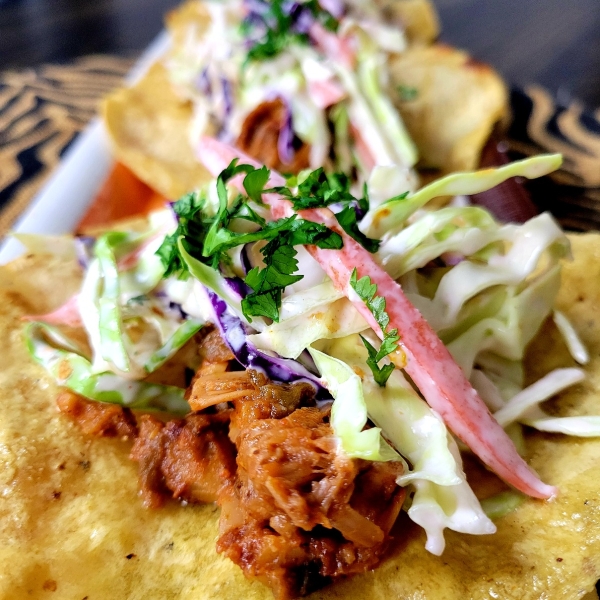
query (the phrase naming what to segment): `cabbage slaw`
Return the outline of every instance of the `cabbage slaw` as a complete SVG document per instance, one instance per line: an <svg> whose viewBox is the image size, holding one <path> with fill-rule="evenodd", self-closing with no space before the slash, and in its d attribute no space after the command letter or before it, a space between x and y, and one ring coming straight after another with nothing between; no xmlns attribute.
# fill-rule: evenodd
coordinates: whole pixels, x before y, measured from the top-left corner
<svg viewBox="0 0 600 600"><path fill-rule="evenodd" d="M275 380L307 380L328 390L335 399L331 422L343 452L371 460L402 460L406 468L397 483L414 491L407 514L427 530L427 550L439 555L444 549L444 528L472 534L491 534L495 529L466 481L456 443L438 414L426 404L399 369L395 369L384 388L375 383L365 361L366 353L358 334L374 336L366 321L308 254L302 256L300 271L311 274L283 294L281 320L273 324L257 318L250 324L241 312L239 290L221 273L195 260L187 282L173 276L161 280L164 269L154 254L159 243L174 223L169 211L154 217L146 233L106 233L96 241L80 293L67 304L70 312L76 310L89 339L89 350L76 346L58 326L56 315L48 323L34 322L27 326L29 352L59 383L91 399L145 409L186 413L183 390L146 383L146 376L178 352L207 321L215 322L215 302L223 302L235 326L224 332L225 340L262 361L256 364ZM552 311L559 282L559 260L568 254L568 241L546 213L522 226L499 224L480 208L468 207L437 210L417 209L385 237L375 259L401 283L410 301L423 312L489 407L516 440L522 439L521 424L572 435L600 435L599 417L551 418L542 411L539 403L584 378L581 369L558 370L524 389L522 361L526 347L547 315L554 317L576 360L584 365L588 354L564 315ZM511 507L516 496L507 496L494 504L494 514L499 514L498 503ZM471 177L481 180L481 173L459 176L467 187ZM233 265L234 275L243 276L242 262ZM497 170L487 179L490 186L499 178ZM363 429L368 418L376 427ZM208 202L205 210L215 211L215 204ZM530 261L517 260L525 251ZM363 219L370 219L377 205ZM315 363L306 359L307 349ZM209 197L213 183L204 193Z"/></svg>
<svg viewBox="0 0 600 600"><path fill-rule="evenodd" d="M335 31L324 26L305 4L281 3L281 9L286 13L287 25L292 32L274 53L256 60L248 49L274 25L268 2L261 0L224 2L210 0L204 4L208 14L206 27L190 24L183 42L175 48L164 62L175 90L194 106L190 137L192 147L202 135L218 135L221 140L232 143L240 136L244 122L250 113L264 102L278 99L286 106L286 123L279 136L278 151L282 164L289 163L294 154L294 138L310 146L309 166L313 169L323 166L350 174L355 167L365 179L375 165L393 165L410 170L417 161L417 150L389 96L389 74L387 68L390 56L403 52L407 46L401 23L388 24L380 11L368 2L356 1L337 3L335 9L321 1L319 12L323 12L336 23Z"/></svg>

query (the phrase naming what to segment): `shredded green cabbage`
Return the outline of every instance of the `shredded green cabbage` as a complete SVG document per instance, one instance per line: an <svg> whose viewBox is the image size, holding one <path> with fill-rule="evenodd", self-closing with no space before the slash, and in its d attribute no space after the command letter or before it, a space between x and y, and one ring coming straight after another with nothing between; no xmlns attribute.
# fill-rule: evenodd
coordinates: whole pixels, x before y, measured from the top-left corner
<svg viewBox="0 0 600 600"><path fill-rule="evenodd" d="M457 173L449 175L430 184L409 195L404 199L387 202L368 214L361 224L361 230L371 237L379 238L393 234L408 218L434 198L442 196L470 195L483 192L490 189L509 178L519 176L530 178L536 178L547 174L559 168L562 162L562 155L542 155L522 160L497 168L483 169L475 172Z"/></svg>
<svg viewBox="0 0 600 600"><path fill-rule="evenodd" d="M344 451L349 457L377 461L399 460L399 456L381 436L381 430L376 427L364 430L367 420L367 408L363 394L361 380L348 365L339 360L312 348L308 349L321 375L326 386L334 398L334 402L331 409L330 423L335 435L339 438Z"/></svg>
<svg viewBox="0 0 600 600"><path fill-rule="evenodd" d="M582 381L585 377L585 372L580 369L572 368L565 368L554 370L517 394L499 410L494 413L495 418L501 425L505 427L515 421L519 420L526 415L528 410L539 405L543 401L555 394L573 385Z"/></svg>
<svg viewBox="0 0 600 600"><path fill-rule="evenodd" d="M415 493L407 515L427 531L427 550L440 555L445 545L443 531L446 527L464 533L479 534L493 533L495 528L483 512L477 499L466 481L459 452L440 417L420 398L398 369L393 371L385 387L378 386L366 364L367 352L358 335L353 335L346 338L322 343L325 352L347 366L350 372L359 373L368 416L376 424L395 449L412 465L412 470L408 470L397 480L400 485L410 485L414 487Z"/></svg>
<svg viewBox="0 0 600 600"><path fill-rule="evenodd" d="M481 501L481 505L488 517L495 520L507 515L513 511L525 500L525 496L514 491L504 491Z"/></svg>
<svg viewBox="0 0 600 600"><path fill-rule="evenodd" d="M189 412L189 406L184 399L184 390L179 388L123 378L110 371L95 373L89 360L84 356L84 352L62 334L58 328L39 323L30 323L25 330L28 350L31 356L53 376L57 383L87 398L98 401L118 404L131 408L150 410L161 410L173 413L184 414Z"/></svg>
<svg viewBox="0 0 600 600"><path fill-rule="evenodd" d="M523 423L540 431L559 433L579 437L600 437L600 416L551 417L539 409L528 410L521 419Z"/></svg>
<svg viewBox="0 0 600 600"><path fill-rule="evenodd" d="M155 253L157 245L161 241L156 235L153 225L144 233L110 232L101 236L94 246L94 257L89 264L78 299L79 311L92 353L90 357L54 327L40 323L33 323L25 330L30 354L55 377L58 383L91 399L139 408L158 409L183 413L189 410L181 389L148 383L142 380L162 365L184 346L203 325L204 321L192 318L184 319L178 310L170 310L164 300L149 294L155 289L165 271ZM129 336L130 329L135 332L134 340ZM120 269L119 261L124 261L124 266Z"/></svg>
<svg viewBox="0 0 600 600"><path fill-rule="evenodd" d="M324 305L315 304L304 312L290 318L272 324L258 334L249 336L249 340L259 349L276 352L280 355L287 358L296 358L315 341L322 339L331 339L361 332L368 328L366 321L346 298L342 298Z"/></svg>
<svg viewBox="0 0 600 600"><path fill-rule="evenodd" d="M377 123L384 134L385 140L390 146L393 163L404 167L411 167L416 164L418 157L418 151L407 130L398 112L394 107L387 94L382 90L379 80L382 76L382 64L383 56L370 52L363 51L358 63L358 82L369 104ZM376 164L381 165L389 164L390 162L376 161Z"/></svg>

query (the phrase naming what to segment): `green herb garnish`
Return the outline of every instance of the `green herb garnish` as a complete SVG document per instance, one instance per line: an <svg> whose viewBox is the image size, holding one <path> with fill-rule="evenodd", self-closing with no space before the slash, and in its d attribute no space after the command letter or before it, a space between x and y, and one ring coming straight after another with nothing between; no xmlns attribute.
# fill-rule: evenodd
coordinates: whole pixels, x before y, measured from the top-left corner
<svg viewBox="0 0 600 600"><path fill-rule="evenodd" d="M323 9L317 0L308 0L298 3L294 3L283 0L262 1L257 0L256 7L243 21L241 27L242 36L251 44L247 54L247 62L266 60L272 58L293 44L309 44L309 36L299 24L302 20L315 19L329 31L337 31L338 21L327 11Z"/></svg>
<svg viewBox="0 0 600 600"><path fill-rule="evenodd" d="M369 202L366 183L363 188L363 197L358 199L350 191L350 178L342 173L327 174L320 168L309 174L303 182L298 185L298 195L293 195L288 187L277 187L272 190L285 196L291 201L295 210L301 210L323 208L334 204L341 205L342 209L335 214L337 221L346 233L371 253L377 252L381 241L367 237L361 232L358 225L357 209L366 212L369 208Z"/></svg>
<svg viewBox="0 0 600 600"><path fill-rule="evenodd" d="M389 198L382 203L382 205L385 204L398 201L405 200L407 199L410 193L411 192L407 191L395 196Z"/></svg>
<svg viewBox="0 0 600 600"><path fill-rule="evenodd" d="M267 242L261 250L264 257L265 268L254 267L247 275L244 281L253 291L242 300L242 310L249 321L254 316L266 316L278 322L282 293L286 287L300 280L304 276L297 274L296 245L314 245L326 249L340 249L343 244L341 236L324 225L301 219L295 215L270 222L261 217L255 209L262 205L262 196L271 171L263 167L258 169L246 164L238 164L236 159L217 177L218 212L213 216L207 216L204 210L207 201L201 193L188 194L172 206L179 220L177 229L171 236L167 236L157 252L166 268L165 277L178 273L182 276L187 276L187 265L180 253L177 242L180 238L184 248L191 256L215 269L230 263L229 250L248 243L262 241ZM248 197L239 194L230 202L226 184L233 177L244 173L243 185ZM231 225L234 219L242 219L253 223L256 230L244 233L232 230Z"/></svg>
<svg viewBox="0 0 600 600"><path fill-rule="evenodd" d="M362 340L368 352L367 364L370 368L377 383L383 387L394 369L394 364L390 363L380 367L379 362L398 348L399 335L397 329L386 331L390 320L386 310L386 299L377 295L377 285L372 283L369 276L365 276L358 280L356 267L351 274L350 285L370 311L383 332L384 336L379 351L361 335Z"/></svg>
<svg viewBox="0 0 600 600"><path fill-rule="evenodd" d="M202 215L202 210L207 202L201 192L193 192L186 195L173 204L172 208L178 218L178 226L175 232L169 236L166 236L156 253L160 257L165 269L165 278L177 273L183 277L187 277L187 267L178 250L177 241L182 236L185 240L186 249L193 255L201 254L204 238L206 234L205 221Z"/></svg>
<svg viewBox="0 0 600 600"><path fill-rule="evenodd" d="M302 279L303 275L296 275L298 262L296 258L297 253L294 246L299 245L315 245L321 248L332 249L341 249L343 242L339 235L320 224L299 219L294 216L273 223L282 223L276 227L277 233L261 250L264 257L265 268L261 269L255 267L250 271L245 279L245 283L254 291L242 300L242 311L250 321L252 316L267 316L278 323L282 292L286 287Z"/></svg>
<svg viewBox="0 0 600 600"><path fill-rule="evenodd" d="M397 86L397 90L400 97L401 101L406 101L406 102L414 100L417 98L419 93L417 88L401 84Z"/></svg>

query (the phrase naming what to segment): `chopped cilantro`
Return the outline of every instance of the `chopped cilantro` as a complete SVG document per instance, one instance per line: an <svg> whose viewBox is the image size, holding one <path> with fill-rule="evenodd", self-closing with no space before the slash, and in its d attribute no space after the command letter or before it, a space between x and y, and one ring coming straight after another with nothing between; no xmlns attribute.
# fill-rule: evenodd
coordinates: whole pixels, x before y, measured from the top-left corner
<svg viewBox="0 0 600 600"><path fill-rule="evenodd" d="M415 100L418 96L418 92L417 88L401 84L397 86L397 90L401 100L404 101L410 101Z"/></svg>
<svg viewBox="0 0 600 600"><path fill-rule="evenodd" d="M316 20L329 30L336 31L338 27L338 22L329 12L322 8L318 0L305 0L301 2L290 2L286 0L255 0L250 11L242 22L241 33L250 46L247 55L247 61L255 61L268 60L283 51L291 44L309 44L308 30L310 23Z"/></svg>
<svg viewBox="0 0 600 600"><path fill-rule="evenodd" d="M298 263L295 257L297 253L294 246L299 245L316 245L321 248L330 249L340 249L342 245L342 240L340 236L323 225L299 219L294 216L273 223L283 222L285 226L271 228L278 233L260 250L264 257L265 268L261 269L256 267L249 272L245 279L245 283L254 291L242 300L242 309L246 317L250 320L252 316L266 316L277 322L279 321L279 309L283 290L288 286L302 279L303 275L295 275Z"/></svg>
<svg viewBox="0 0 600 600"><path fill-rule="evenodd" d="M323 169L319 168L309 174L303 182L298 185L298 194L294 196L288 187L279 187L272 190L287 197L292 203L295 210L303 210L327 207L333 204L341 205L342 209L335 213L336 219L344 231L371 253L377 252L381 241L366 237L359 229L357 210L367 211L369 207L369 202L366 184L363 189L363 198L359 199L352 195L350 191L350 179L343 173L326 174Z"/></svg>
<svg viewBox="0 0 600 600"><path fill-rule="evenodd" d="M243 185L248 195L248 197L258 204L263 204L262 199L262 194L265 186L269 178L270 172L264 165L262 168L248 172L244 180Z"/></svg>
<svg viewBox="0 0 600 600"><path fill-rule="evenodd" d="M295 197L291 192L288 187L282 187L274 188L273 190L287 197L292 203L294 210L301 210L325 207L335 203L349 202L358 200L350 193L350 180L345 174L341 173L326 174L323 168L319 168L309 174L298 186L298 193Z"/></svg>
<svg viewBox="0 0 600 600"><path fill-rule="evenodd" d="M386 299L377 295L377 285L372 283L369 275L357 280L357 272L355 268L351 275L350 284L353 289L369 309L385 336L378 351L362 335L361 338L368 352L367 364L370 368L377 383L383 387L394 369L393 363L386 364L382 368L378 365L380 361L398 348L399 335L397 328L386 332L390 320L386 310Z"/></svg>
<svg viewBox="0 0 600 600"><path fill-rule="evenodd" d="M379 386L384 387L395 367L391 362L380 367L378 363L377 357L379 353L371 343L364 337L360 335L362 341L368 352L367 365L371 369L374 379Z"/></svg>
<svg viewBox="0 0 600 600"><path fill-rule="evenodd" d="M216 268L220 261L228 259L224 251L239 244L234 241L237 235L227 229L232 218L241 218L256 223L260 226L264 224L264 220L247 203L240 194L229 208L226 182L236 175L245 173L244 185L252 198L256 197L260 200L259 188L263 180L262 187L268 178L268 171L264 169L256 169L250 165L238 165L236 158L220 175L217 180L217 190L219 201L219 208L216 217L208 217L203 211L206 205L206 198L202 192L193 192L185 195L171 206L178 219L178 227L172 235L167 236L157 251L166 269L165 278L178 272L183 278L187 276L186 262L182 260L177 247L177 240L182 236L185 249L194 257L211 256L210 264ZM206 253L208 247L211 251Z"/></svg>
<svg viewBox="0 0 600 600"><path fill-rule="evenodd" d="M171 235L166 237L156 253L160 258L166 269L163 277L168 277L176 273L186 276L187 268L179 253L177 242L180 236L184 237L186 250L192 254L201 253L203 242L205 237L202 210L206 203L205 197L198 192L194 192L185 195L171 206L177 217L178 223L177 230Z"/></svg>
<svg viewBox="0 0 600 600"><path fill-rule="evenodd" d="M165 277L178 273L182 276L187 276L187 267L179 252L177 241L181 238L185 250L195 258L216 269L230 261L227 251L244 244L260 241L267 242L261 251L264 257L265 268L253 268L246 276L245 282L253 291L242 300L242 309L249 321L254 316L266 316L277 322L283 289L304 277L297 273L296 245L314 245L326 249L340 249L343 244L341 236L323 225L300 219L296 215L269 222L260 216L252 205L263 206L262 195L270 174L269 170L264 167L257 169L250 165L240 164L235 160L217 177L217 192L219 204L216 216L208 216L204 211L206 200L200 193L187 194L172 206L178 218L178 229L165 239L157 252L166 268ZM233 176L244 174L243 186L249 198L239 194L230 202L226 184ZM248 232L233 231L230 226L234 219L243 219L254 224L255 230Z"/></svg>
<svg viewBox="0 0 600 600"><path fill-rule="evenodd" d="M352 205L347 205L339 212L335 214L336 219L345 232L351 237L365 248L369 252L374 253L378 251L380 243L380 241L368 237L359 230L356 210Z"/></svg>
<svg viewBox="0 0 600 600"><path fill-rule="evenodd" d="M404 200L408 198L410 192L406 190L406 192L390 198L384 201L382 204L386 204L391 202Z"/></svg>

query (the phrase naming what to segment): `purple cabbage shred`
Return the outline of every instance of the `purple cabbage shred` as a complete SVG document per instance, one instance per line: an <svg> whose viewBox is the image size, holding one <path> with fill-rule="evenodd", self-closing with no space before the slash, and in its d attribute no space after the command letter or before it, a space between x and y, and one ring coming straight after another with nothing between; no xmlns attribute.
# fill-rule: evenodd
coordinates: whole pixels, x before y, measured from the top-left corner
<svg viewBox="0 0 600 600"><path fill-rule="evenodd" d="M196 83L196 87L200 93L210 98L212 95L212 87L210 79L208 73L208 67L205 67L197 78Z"/></svg>
<svg viewBox="0 0 600 600"><path fill-rule="evenodd" d="M247 296L252 291L249 287L241 278L237 277L224 277L225 281L232 292L236 295L241 299Z"/></svg>
<svg viewBox="0 0 600 600"><path fill-rule="evenodd" d="M224 301L210 289L205 288L214 312L215 320L223 338L228 345L238 361L243 367L253 369L261 372L274 381L284 383L291 383L299 381L309 382L315 389L317 400L326 400L331 399L329 392L322 384L320 379L297 361L269 355L257 349L254 345L247 341L247 334L245 326L239 318L233 314Z"/></svg>
<svg viewBox="0 0 600 600"><path fill-rule="evenodd" d="M278 153L280 161L284 164L288 164L291 163L294 157L294 141L295 137L293 127L292 114L288 102L282 99L285 105L286 110L284 123L279 134L278 143Z"/></svg>
<svg viewBox="0 0 600 600"><path fill-rule="evenodd" d="M82 269L87 270L88 267L93 255L93 250L96 240L95 238L88 236L77 236L74 240L75 251L78 262Z"/></svg>
<svg viewBox="0 0 600 600"><path fill-rule="evenodd" d="M224 105L224 112L226 118L230 116L232 112L233 108L233 97L231 83L228 79L222 77L221 80L222 89Z"/></svg>

